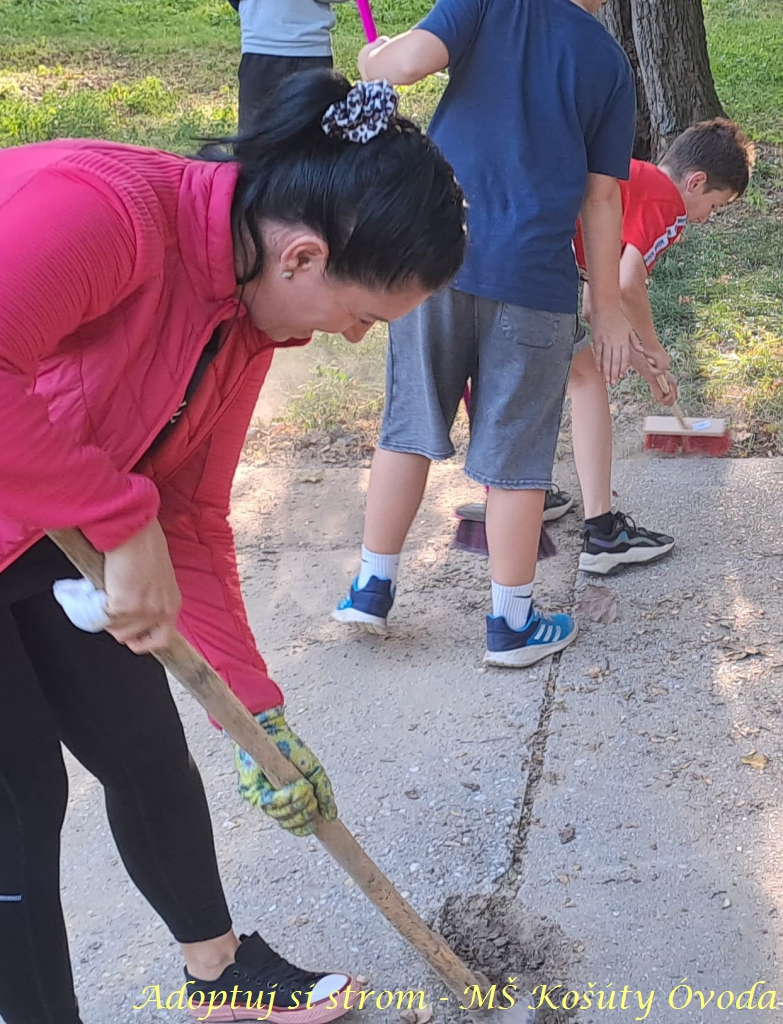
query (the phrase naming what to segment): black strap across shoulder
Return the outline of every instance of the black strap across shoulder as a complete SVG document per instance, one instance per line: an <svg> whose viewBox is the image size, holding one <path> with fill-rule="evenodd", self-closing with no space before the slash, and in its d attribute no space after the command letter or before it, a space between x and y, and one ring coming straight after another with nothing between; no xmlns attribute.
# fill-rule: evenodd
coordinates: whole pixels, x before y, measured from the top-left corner
<svg viewBox="0 0 783 1024"><path fill-rule="evenodd" d="M187 387L182 401L174 414L159 433L148 449L148 453L157 449L168 438L175 427L183 412L192 399L209 366L217 355L220 349L223 326L219 325L214 331L209 341L203 350Z"/></svg>

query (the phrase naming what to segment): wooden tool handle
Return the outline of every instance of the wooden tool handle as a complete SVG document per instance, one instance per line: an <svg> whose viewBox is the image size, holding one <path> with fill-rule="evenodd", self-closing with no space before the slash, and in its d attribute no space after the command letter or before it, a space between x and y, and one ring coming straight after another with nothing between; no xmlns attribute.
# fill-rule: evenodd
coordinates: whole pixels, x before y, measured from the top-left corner
<svg viewBox="0 0 783 1024"><path fill-rule="evenodd" d="M671 406L672 411L680 427L685 431L690 432L692 428L687 423L681 408L677 402L673 402ZM665 396L669 395L671 390L665 374L659 374L655 377ZM652 366L656 365L648 357L648 361Z"/></svg>
<svg viewBox="0 0 783 1024"><path fill-rule="evenodd" d="M315 834L327 851L346 871L376 907L410 944L451 991L461 997L472 987L483 983L424 922L363 850L345 826L340 821L328 822L318 818ZM265 731L211 667L178 632L169 648L154 655L171 675L192 695L231 738L250 754L277 789L303 778L298 770L280 751ZM77 569L99 589L104 590L104 558L78 530L60 530L47 533L53 542L64 552Z"/></svg>

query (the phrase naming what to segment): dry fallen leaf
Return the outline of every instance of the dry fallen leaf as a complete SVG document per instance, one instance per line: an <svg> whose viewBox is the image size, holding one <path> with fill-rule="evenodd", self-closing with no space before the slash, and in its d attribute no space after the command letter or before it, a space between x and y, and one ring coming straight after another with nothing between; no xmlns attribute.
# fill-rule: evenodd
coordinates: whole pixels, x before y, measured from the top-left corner
<svg viewBox="0 0 783 1024"><path fill-rule="evenodd" d="M297 482L303 483L316 484L322 482L324 478L324 471L317 471L312 473L302 473L297 476Z"/></svg>
<svg viewBox="0 0 783 1024"><path fill-rule="evenodd" d="M769 762L769 758L765 755L754 751L741 758L741 763L757 770L763 771L767 766Z"/></svg>
<svg viewBox="0 0 783 1024"><path fill-rule="evenodd" d="M604 587L588 584L577 609L578 613L592 621L604 624L613 624L617 618L617 598L613 592Z"/></svg>
<svg viewBox="0 0 783 1024"><path fill-rule="evenodd" d="M736 662L742 661L750 657L763 656L763 652L759 649L755 647L747 647L743 648L727 648L726 659Z"/></svg>
<svg viewBox="0 0 783 1024"><path fill-rule="evenodd" d="M574 826L568 825L559 832L559 836L561 844L567 844L573 841L576 836L576 830Z"/></svg>
<svg viewBox="0 0 783 1024"><path fill-rule="evenodd" d="M429 1005L419 1009L412 1009L404 1011L400 1014L400 1020L407 1024L430 1024L434 1015L433 1009Z"/></svg>

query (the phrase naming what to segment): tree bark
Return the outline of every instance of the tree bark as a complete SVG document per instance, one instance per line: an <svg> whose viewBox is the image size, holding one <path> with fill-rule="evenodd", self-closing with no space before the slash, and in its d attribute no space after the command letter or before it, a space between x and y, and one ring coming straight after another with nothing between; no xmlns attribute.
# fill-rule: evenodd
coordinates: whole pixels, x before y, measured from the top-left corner
<svg viewBox="0 0 783 1024"><path fill-rule="evenodd" d="M633 33L631 0L607 0L599 10L598 16L607 29L623 48L627 55L635 76L637 104L637 121L633 157L640 160L652 160L652 145L650 115L644 80L641 74L639 58Z"/></svg>
<svg viewBox="0 0 783 1024"><path fill-rule="evenodd" d="M633 33L650 116L654 159L660 159L675 137L696 121L723 115L710 67L702 0L631 0Z"/></svg>
<svg viewBox="0 0 783 1024"><path fill-rule="evenodd" d="M637 159L659 160L675 137L695 122L723 114L711 72L701 0L607 0L599 13L599 18L626 52L635 74L637 89L637 129L634 154Z"/></svg>

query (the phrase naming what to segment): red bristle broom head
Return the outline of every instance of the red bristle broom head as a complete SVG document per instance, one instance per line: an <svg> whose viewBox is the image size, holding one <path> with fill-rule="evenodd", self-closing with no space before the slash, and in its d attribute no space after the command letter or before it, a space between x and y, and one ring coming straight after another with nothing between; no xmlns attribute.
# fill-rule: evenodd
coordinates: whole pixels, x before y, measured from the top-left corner
<svg viewBox="0 0 783 1024"><path fill-rule="evenodd" d="M729 432L716 436L701 436L696 433L675 435L671 434L657 434L653 433L646 435L644 445L645 449L659 452L666 454L688 454L712 457L722 456L728 453L732 446L732 439Z"/></svg>
<svg viewBox="0 0 783 1024"><path fill-rule="evenodd" d="M676 416L654 416L646 417L644 422L645 448L667 454L690 454L714 457L727 454L732 446L732 439L724 419L698 419L683 416L679 409L675 407Z"/></svg>

